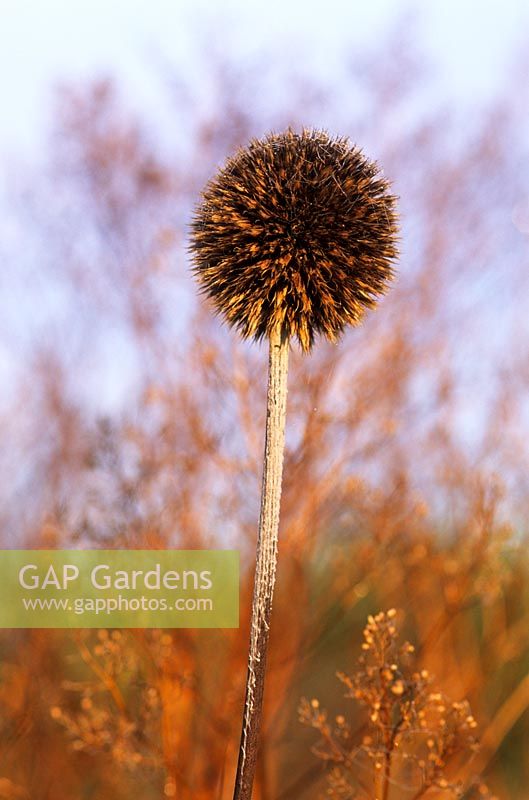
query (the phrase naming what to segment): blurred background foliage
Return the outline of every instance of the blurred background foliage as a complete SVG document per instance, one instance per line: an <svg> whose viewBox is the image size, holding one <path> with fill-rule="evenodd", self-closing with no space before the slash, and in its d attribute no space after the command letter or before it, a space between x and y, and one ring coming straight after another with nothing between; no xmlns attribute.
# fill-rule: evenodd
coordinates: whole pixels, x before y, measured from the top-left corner
<svg viewBox="0 0 529 800"><path fill-rule="evenodd" d="M240 343L195 296L186 255L187 223L202 185L235 147L270 130L315 125L350 137L381 163L400 198L403 246L398 284L362 328L348 333L337 348L321 342L309 358L293 348L278 587L256 800L302 800L319 797L327 788L325 764L312 752L314 733L298 723L300 697L317 697L332 715L342 713L360 730L364 719L334 675L354 668L367 615L395 606L419 662L451 698L470 701L482 747L461 773L464 781L481 771L497 797L525 800L529 783L529 558L527 554L528 463L527 184L527 85L517 72L495 101L467 115L428 99L428 70L404 23L370 52L352 53L339 87L321 86L279 52L256 60L243 71L218 48L206 47L199 57L208 102L198 97L192 76L159 65L175 147L162 144L156 121L133 111L112 77L59 87L55 96L46 157L37 165L8 173L10 237L2 245L0 329L15 362L0 408L0 527L3 547L236 547L242 554L241 625L238 631L0 632L0 797L42 800L173 797L198 800L231 797L244 687L248 618L260 480L266 355L259 347ZM390 800L419 797L413 787L394 784Z"/></svg>

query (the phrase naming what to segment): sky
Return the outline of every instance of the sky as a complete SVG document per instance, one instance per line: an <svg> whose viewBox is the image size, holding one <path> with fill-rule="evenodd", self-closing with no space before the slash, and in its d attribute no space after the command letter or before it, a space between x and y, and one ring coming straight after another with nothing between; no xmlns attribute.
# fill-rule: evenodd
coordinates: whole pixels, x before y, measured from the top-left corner
<svg viewBox="0 0 529 800"><path fill-rule="evenodd" d="M305 72L332 83L337 81L346 58L365 47L370 53L398 21L411 27L410 37L433 68L429 75L426 97L436 107L446 101L451 110L466 112L475 104L485 103L505 88L511 65L529 39L529 0L365 0L213 0L0 0L0 175L17 176L18 158L31 158L42 151L52 116L52 89L58 83L86 80L103 75L116 77L127 110L137 110L142 121L152 112L163 117L167 100L159 73L160 64L170 62L192 76L195 85L200 84L200 55L208 46L230 54L241 69L253 55L289 57L300 73ZM118 409L134 385L136 362L127 360L128 349L115 334L116 343L83 368L93 374L92 405L107 412ZM30 251L8 200L3 209L2 182L0 177L0 277L37 256ZM14 386L20 359L9 336L4 344L0 335L0 387ZM526 199L513 211L513 221L520 231L529 226ZM17 327L25 328L26 317L20 311L24 303L11 299L9 306ZM35 309L28 306L27 316L34 324ZM2 261L2 246L11 258ZM173 104L165 112L174 115ZM17 253L24 241L22 258ZM17 282L24 293L24 281Z"/></svg>
<svg viewBox="0 0 529 800"><path fill-rule="evenodd" d="M452 102L472 103L493 93L501 84L516 51L529 36L529 3L525 0L377 0L362 3L357 0L235 0L63 0L0 0L0 159L36 151L43 140L49 115L51 90L55 83L103 74L115 75L134 102L163 114L155 71L158 58L196 69L197 42L210 36L217 49L229 48L243 59L253 54L282 47L304 62L302 68L322 76L331 76L346 49L356 44L369 46L403 13L416 18L414 34L437 71L436 90Z"/></svg>
<svg viewBox="0 0 529 800"><path fill-rule="evenodd" d="M144 120L149 114L173 116L174 109L167 101L159 72L160 65L169 62L193 77L194 86L200 86L200 55L208 46L231 54L242 69L251 56L286 54L299 71L335 84L347 58L358 49L371 51L397 21L411 28L411 37L431 64L426 99L438 105L445 100L452 109L459 107L466 113L474 103L485 102L504 87L512 61L529 38L529 2L525 0L367 0L217 0L0 0L0 165L15 166L3 171L8 177L17 174L18 160L41 153L52 118L52 90L56 84L107 75L115 77L128 107ZM0 238L9 251L15 253L21 232L11 231L12 215L3 212L0 216ZM0 340L0 383L14 361ZM12 258L7 267L16 270L18 261Z"/></svg>

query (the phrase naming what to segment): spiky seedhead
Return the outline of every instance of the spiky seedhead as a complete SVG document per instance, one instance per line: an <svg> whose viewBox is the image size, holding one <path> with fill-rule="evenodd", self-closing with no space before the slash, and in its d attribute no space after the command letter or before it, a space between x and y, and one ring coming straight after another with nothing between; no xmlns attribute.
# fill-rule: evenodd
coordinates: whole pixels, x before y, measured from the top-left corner
<svg viewBox="0 0 529 800"><path fill-rule="evenodd" d="M397 256L397 227L396 200L376 164L366 159L360 150L343 138L330 138L325 132L304 130L301 134L290 131L251 142L247 148L238 151L207 186L193 222L190 248L194 258L194 271L202 289L212 300L216 309L246 337L262 338L279 325L284 338L297 337L303 349L309 351L318 332L334 342L347 324L358 325L366 309L373 307L393 276L392 264Z"/></svg>

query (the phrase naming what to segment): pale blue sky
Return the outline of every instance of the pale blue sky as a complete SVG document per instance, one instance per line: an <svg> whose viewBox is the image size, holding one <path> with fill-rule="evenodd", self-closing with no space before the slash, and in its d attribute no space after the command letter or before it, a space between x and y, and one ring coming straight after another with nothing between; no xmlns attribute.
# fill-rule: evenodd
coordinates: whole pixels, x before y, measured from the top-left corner
<svg viewBox="0 0 529 800"><path fill-rule="evenodd" d="M134 104L161 111L153 65L157 54L185 65L191 64L201 30L206 38L221 30L224 40L216 43L220 51L224 46L242 58L258 51L275 49L279 44L303 54L303 68L329 78L346 49L357 43L368 46L398 17L410 10L418 11L417 38L437 69L436 89L452 101L467 103L487 96L504 82L509 63L523 41L529 40L529 3L525 0L381 0L221 0L48 0L0 0L0 156L33 150L41 139L49 105L49 89L56 81L89 76L104 72L117 75Z"/></svg>
<svg viewBox="0 0 529 800"><path fill-rule="evenodd" d="M18 181L26 192L25 169L19 170L18 157L29 157L28 176L42 174L30 164L44 139L51 116L53 84L111 74L116 77L126 108L137 112L140 120L166 113L173 121L168 130L175 131L174 113L158 71L161 63L171 61L190 77L195 93L207 83L207 66L202 74L200 59L209 48L228 55L242 74L247 57L262 55L257 63L277 64L280 81L285 58L289 58L301 77L305 72L338 89L347 57L366 49L371 54L397 19L413 21L411 38L435 69L417 103L435 109L444 103L466 123L455 130L464 133L471 108L508 89L509 67L529 41L529 0L270 0L0 0L0 168L15 187L3 209L0 183L0 276L16 294L3 304L0 329L0 388L17 387L20 366L35 341L46 335L48 319L52 333L68 331L61 341L69 371L72 396L84 393L93 412L114 413L133 397L139 371L127 334L104 318L95 325L87 310L68 309L53 320L54 302L63 302L61 293L53 301L55 286L41 293L39 281L46 286L49 255L41 249L39 237L27 236L25 217L17 218L16 202ZM497 349L486 312L495 292L509 292L500 267L480 287L468 286L467 298L489 289L491 299L474 323L487 326L473 334L458 351L459 361L474 358L479 372L461 410L462 430L468 434L476 408L485 407L482 388ZM492 253L492 268L499 264L506 245L517 250L509 261L509 269L522 246L512 235L510 219L515 186L505 200L494 198L498 229L494 234L501 248ZM8 453L16 452L16 437L23 437L33 409L30 405L12 418L18 421ZM519 231L526 225L526 197L520 193L513 218ZM84 350L84 331L90 330L90 347ZM67 324L72 320L79 324L71 332ZM42 260L43 270L31 272ZM4 406L0 391L0 413Z"/></svg>

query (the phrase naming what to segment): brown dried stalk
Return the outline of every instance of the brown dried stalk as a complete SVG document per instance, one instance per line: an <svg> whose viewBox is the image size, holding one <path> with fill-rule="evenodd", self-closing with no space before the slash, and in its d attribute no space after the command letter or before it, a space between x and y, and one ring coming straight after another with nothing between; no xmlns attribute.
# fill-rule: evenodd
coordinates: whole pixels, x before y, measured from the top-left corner
<svg viewBox="0 0 529 800"><path fill-rule="evenodd" d="M269 632L276 573L286 414L288 361L288 341L282 337L279 327L270 336L266 431L262 490L252 611L245 705L234 796L234 800L250 797L257 759L261 721Z"/></svg>

